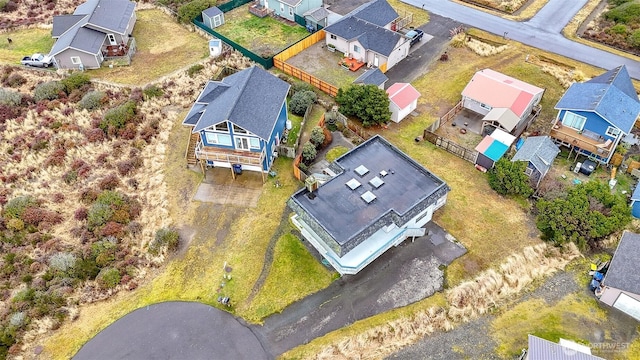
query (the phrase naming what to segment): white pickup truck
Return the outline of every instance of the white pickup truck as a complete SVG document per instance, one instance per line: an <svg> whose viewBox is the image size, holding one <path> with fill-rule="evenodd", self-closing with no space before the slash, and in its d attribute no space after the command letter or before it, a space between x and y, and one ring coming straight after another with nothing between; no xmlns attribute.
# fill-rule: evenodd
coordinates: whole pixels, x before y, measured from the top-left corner
<svg viewBox="0 0 640 360"><path fill-rule="evenodd" d="M27 66L48 68L48 67L53 65L53 61L52 57L38 53L31 56L26 56L21 60L21 64Z"/></svg>

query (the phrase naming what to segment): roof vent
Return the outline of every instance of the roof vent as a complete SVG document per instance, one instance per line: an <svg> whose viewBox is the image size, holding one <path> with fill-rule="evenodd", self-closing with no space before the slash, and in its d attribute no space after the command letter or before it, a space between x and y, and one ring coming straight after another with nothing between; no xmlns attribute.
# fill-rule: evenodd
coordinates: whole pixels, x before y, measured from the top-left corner
<svg viewBox="0 0 640 360"><path fill-rule="evenodd" d="M370 184L376 188L378 188L385 183L383 182L385 181L381 180L378 176L374 176L369 182Z"/></svg>
<svg viewBox="0 0 640 360"><path fill-rule="evenodd" d="M356 180L352 178L352 179L347 182L346 184L351 190L355 190L357 188L362 184Z"/></svg>
<svg viewBox="0 0 640 360"><path fill-rule="evenodd" d="M376 197L372 192L368 191L367 191L361 195L361 198L368 204L372 202L372 201L376 199Z"/></svg>
<svg viewBox="0 0 640 360"><path fill-rule="evenodd" d="M364 165L360 165L354 170L358 175L363 176L369 172L369 171Z"/></svg>
<svg viewBox="0 0 640 360"><path fill-rule="evenodd" d="M380 176L384 177L389 173L385 170L380 171Z"/></svg>

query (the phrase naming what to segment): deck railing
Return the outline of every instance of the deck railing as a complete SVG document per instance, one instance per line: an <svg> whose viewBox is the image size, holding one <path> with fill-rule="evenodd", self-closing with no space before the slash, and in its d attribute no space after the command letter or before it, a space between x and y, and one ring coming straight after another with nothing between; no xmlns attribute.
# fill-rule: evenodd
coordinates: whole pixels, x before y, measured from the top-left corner
<svg viewBox="0 0 640 360"><path fill-rule="evenodd" d="M608 158L613 149L614 142L601 139L597 140L586 136L579 131L570 127L564 126L559 122L552 127L550 134L551 137L559 141L565 146L578 148L585 151L602 158Z"/></svg>
<svg viewBox="0 0 640 360"><path fill-rule="evenodd" d="M257 155L253 156L248 156L231 153L221 149L217 150L214 148L204 146L202 142L199 142L195 150L196 159L201 159L211 161L223 162L233 164L251 165L262 166L265 155L264 149L261 153L251 153Z"/></svg>

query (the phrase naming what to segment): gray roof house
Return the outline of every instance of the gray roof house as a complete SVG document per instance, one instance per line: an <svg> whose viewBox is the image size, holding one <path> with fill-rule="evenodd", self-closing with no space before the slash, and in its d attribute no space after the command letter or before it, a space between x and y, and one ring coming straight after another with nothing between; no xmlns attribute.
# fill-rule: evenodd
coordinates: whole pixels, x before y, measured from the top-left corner
<svg viewBox="0 0 640 360"><path fill-rule="evenodd" d="M622 236L603 280L597 292L600 301L619 310L640 321L640 261L640 234L625 231Z"/></svg>
<svg viewBox="0 0 640 360"><path fill-rule="evenodd" d="M136 3L128 0L89 0L78 6L73 14L54 16L53 21L52 36L56 41L50 52L58 68L65 69L92 69L99 68L106 57L111 56L128 56L130 48L134 48L133 39L131 35L136 21L135 9Z"/></svg>
<svg viewBox="0 0 640 360"><path fill-rule="evenodd" d="M341 274L356 274L390 248L399 244L409 237L423 236L425 232L423 226L430 221L434 212L445 204L449 188L446 183L380 136L376 135L337 159L328 168L335 176L321 185L308 178L305 187L291 196L287 203L294 213L292 221L307 241Z"/></svg>
<svg viewBox="0 0 640 360"><path fill-rule="evenodd" d="M561 151L549 136L533 136L525 139L524 143L511 160L512 162L519 161L523 161L527 162L527 167L524 172L530 177L531 183L534 188L537 188L539 184L551 167L556 157Z"/></svg>
<svg viewBox="0 0 640 360"><path fill-rule="evenodd" d="M209 81L185 117L182 124L191 127L192 134L198 138L194 155L197 160L210 166L232 168L234 164L250 171L268 172L277 154L276 149L284 133L287 119L287 109L286 98L291 85L257 66L253 66L226 77L221 81Z"/></svg>
<svg viewBox="0 0 640 360"><path fill-rule="evenodd" d="M533 335L528 335L528 348L524 354L525 355L519 359L526 360L604 360L602 357L591 355L590 347L570 341L561 338L559 343L555 343L538 337Z"/></svg>
<svg viewBox="0 0 640 360"><path fill-rule="evenodd" d="M355 9L336 22L328 26L324 29L327 35L325 40L327 45L330 45L348 57L367 63L369 67L374 66L385 72L394 66L408 55L411 41L402 34L395 31L395 21L398 17L397 12L390 6L386 0L374 0Z"/></svg>

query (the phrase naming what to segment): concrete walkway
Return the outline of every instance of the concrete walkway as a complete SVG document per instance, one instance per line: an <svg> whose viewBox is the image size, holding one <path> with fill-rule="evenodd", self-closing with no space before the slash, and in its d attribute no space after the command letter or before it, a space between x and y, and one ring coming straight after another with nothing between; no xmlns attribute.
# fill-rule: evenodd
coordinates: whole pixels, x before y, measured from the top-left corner
<svg viewBox="0 0 640 360"><path fill-rule="evenodd" d="M472 27L484 30L549 52L554 53L608 70L624 64L627 68L631 77L640 80L640 58L632 59L587 46L567 39L560 32L579 10L586 4L587 0L550 0L533 18L525 22L512 21L447 0L430 1L420 0L400 0L421 9L423 5L425 10L438 15L449 18Z"/></svg>

